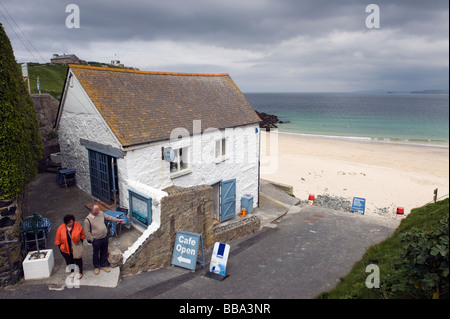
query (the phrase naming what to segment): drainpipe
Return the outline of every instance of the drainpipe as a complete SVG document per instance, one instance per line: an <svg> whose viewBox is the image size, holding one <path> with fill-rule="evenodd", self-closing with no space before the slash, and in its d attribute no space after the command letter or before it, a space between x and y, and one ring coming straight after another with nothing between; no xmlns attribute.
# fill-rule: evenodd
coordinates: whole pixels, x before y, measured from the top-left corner
<svg viewBox="0 0 450 319"><path fill-rule="evenodd" d="M259 144L258 157L258 196L257 207L260 207L260 161L261 139L261 127L257 128L258 132L258 137L259 141L258 146Z"/></svg>

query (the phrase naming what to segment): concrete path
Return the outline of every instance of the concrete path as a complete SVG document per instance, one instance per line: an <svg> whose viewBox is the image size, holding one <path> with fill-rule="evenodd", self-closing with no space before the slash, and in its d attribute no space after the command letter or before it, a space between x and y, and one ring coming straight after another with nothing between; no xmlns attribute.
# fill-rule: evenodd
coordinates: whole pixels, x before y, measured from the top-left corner
<svg viewBox="0 0 450 319"><path fill-rule="evenodd" d="M60 187L56 181L56 174L52 173L42 173L35 177L29 184L25 193L24 215L29 216L36 212L49 219L52 225L47 243L47 247L54 250L55 265L51 277L42 279L28 280L22 284L39 285L44 285L53 290L60 290L64 288L69 273L65 271L67 267L58 247L54 243L57 229L63 222L63 218L66 214L70 214L74 215L76 221L83 225L84 218L88 215L89 212L85 205L95 201L93 198L75 186L67 187ZM120 279L120 269L111 268L111 273L106 273L101 271L99 275L94 275L93 271L94 269L92 262L92 246L85 241L84 246L83 266L84 270L84 276L79 282L80 285L106 287L116 287ZM110 245L125 250L140 233L140 232L123 228L120 240L114 237L110 238ZM72 284L77 285L79 281L76 280Z"/></svg>

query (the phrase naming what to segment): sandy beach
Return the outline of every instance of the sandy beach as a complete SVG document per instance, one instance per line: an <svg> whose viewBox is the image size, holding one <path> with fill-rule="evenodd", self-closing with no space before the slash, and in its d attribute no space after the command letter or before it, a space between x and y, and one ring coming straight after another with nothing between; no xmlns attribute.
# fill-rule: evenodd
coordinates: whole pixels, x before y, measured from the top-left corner
<svg viewBox="0 0 450 319"><path fill-rule="evenodd" d="M261 178L293 186L295 196L303 200L307 200L309 194L342 197L351 201L353 197L361 197L366 199L366 215L379 215L380 211L384 210L384 216L395 218L397 207L404 207L406 216L413 208L422 206L432 201L434 189L438 188L438 198L449 196L449 148L387 143L381 142L315 137L283 133L270 133L262 132L261 141Z"/></svg>

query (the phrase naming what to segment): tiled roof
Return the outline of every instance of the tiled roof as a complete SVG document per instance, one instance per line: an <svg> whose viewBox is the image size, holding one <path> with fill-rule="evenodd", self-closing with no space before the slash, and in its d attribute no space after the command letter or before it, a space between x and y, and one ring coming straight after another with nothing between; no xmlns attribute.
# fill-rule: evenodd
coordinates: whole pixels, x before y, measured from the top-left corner
<svg viewBox="0 0 450 319"><path fill-rule="evenodd" d="M201 132L208 128L222 128L233 127L260 122L261 120L243 95L228 74L207 74L185 73L150 72L131 70L70 65L71 69L103 117L123 146L129 146L169 139L171 131L175 128L186 128L192 136L193 130L193 120L201 120Z"/></svg>

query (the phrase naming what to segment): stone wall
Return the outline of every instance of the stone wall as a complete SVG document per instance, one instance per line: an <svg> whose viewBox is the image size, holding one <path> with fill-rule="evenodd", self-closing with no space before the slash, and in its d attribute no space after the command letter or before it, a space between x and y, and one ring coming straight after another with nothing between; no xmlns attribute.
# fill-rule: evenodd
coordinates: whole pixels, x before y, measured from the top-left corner
<svg viewBox="0 0 450 319"><path fill-rule="evenodd" d="M186 188L181 188L173 191L167 196L162 198L161 203L161 220L159 229L148 237L132 256L130 256L122 267L122 274L133 274L138 272L161 268L170 266L171 262L174 243L177 231L186 231L202 234L204 249L206 251L212 248L214 243L212 219L214 214L212 187L207 185L202 185Z"/></svg>
<svg viewBox="0 0 450 319"><path fill-rule="evenodd" d="M10 273L10 265L8 257L8 245L9 247L9 253L12 265L13 275L16 279L22 275L22 263L24 256L22 249L22 245L20 232L22 221L21 196L16 200L0 200L0 286L3 286L11 284ZM7 241L17 241L12 243L1 243Z"/></svg>
<svg viewBox="0 0 450 319"><path fill-rule="evenodd" d="M238 217L221 224L213 225L214 210L213 205L213 190L211 186L207 185L202 185L187 188L177 187L171 187L165 190L169 195L162 198L160 205L161 212L160 223L160 227L145 240L142 244L126 261L122 268L122 273L126 275L170 266L172 257L175 239L177 231L185 231L202 234L204 253L208 253L213 247L215 242L219 242L226 243L230 241L255 232L259 231L260 227L260 219L256 216L249 216L245 218Z"/></svg>
<svg viewBox="0 0 450 319"><path fill-rule="evenodd" d="M39 124L39 133L42 139L44 147L43 158L38 165L38 170L41 172L45 171L50 160L50 154L59 152L59 141L57 137L57 134L54 129L59 103L57 99L48 94L32 94L31 96L37 116Z"/></svg>
<svg viewBox="0 0 450 319"><path fill-rule="evenodd" d="M217 225L213 230L213 234L214 242L226 243L230 241L256 232L260 230L261 223L259 217L252 215L254 216L249 216L235 220L225 225Z"/></svg>
<svg viewBox="0 0 450 319"><path fill-rule="evenodd" d="M44 140L51 139L51 133L53 132L59 103L57 99L48 94L33 94L29 96L31 96L37 116L39 123L39 132L43 139Z"/></svg>

